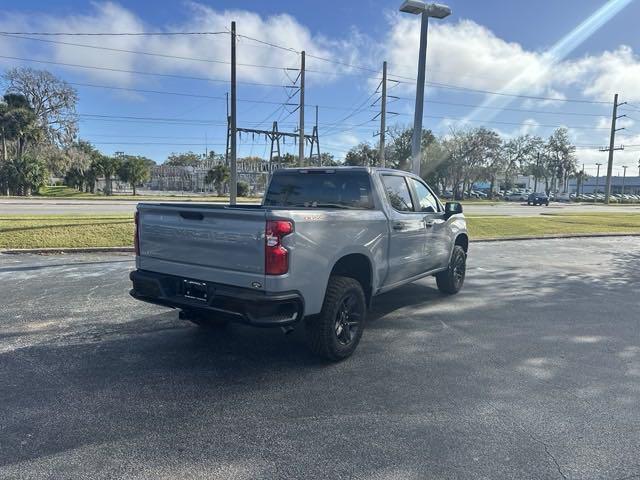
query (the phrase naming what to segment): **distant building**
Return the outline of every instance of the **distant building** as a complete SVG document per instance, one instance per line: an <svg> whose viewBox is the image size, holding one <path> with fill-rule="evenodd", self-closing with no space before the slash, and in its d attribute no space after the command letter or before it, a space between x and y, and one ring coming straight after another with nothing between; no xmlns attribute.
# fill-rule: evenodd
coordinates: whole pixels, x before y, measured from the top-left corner
<svg viewBox="0 0 640 480"><path fill-rule="evenodd" d="M622 193L623 183L624 180L624 193L631 194L640 194L640 176L628 176L623 180L623 176L612 176L611 181L611 193ZM605 193L606 181L606 176L600 176L599 178L591 177L585 180L584 187L580 186L580 193ZM576 179L569 179L569 193L576 193L577 185Z"/></svg>

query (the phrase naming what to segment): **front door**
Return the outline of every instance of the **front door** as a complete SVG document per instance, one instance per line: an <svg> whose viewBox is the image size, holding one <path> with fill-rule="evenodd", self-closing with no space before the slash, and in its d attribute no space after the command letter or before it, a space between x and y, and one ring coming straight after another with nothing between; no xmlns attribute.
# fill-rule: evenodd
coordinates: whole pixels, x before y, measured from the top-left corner
<svg viewBox="0 0 640 480"><path fill-rule="evenodd" d="M403 174L384 174L380 176L391 207L390 223L389 268L385 285L391 285L402 281L420 274L427 270L425 234L425 214L416 210L407 179Z"/></svg>
<svg viewBox="0 0 640 480"><path fill-rule="evenodd" d="M417 209L422 213L425 229L425 263L428 271L444 267L448 264L452 240L450 237L442 207L430 189L422 182L414 178L408 179L414 190L414 196Z"/></svg>

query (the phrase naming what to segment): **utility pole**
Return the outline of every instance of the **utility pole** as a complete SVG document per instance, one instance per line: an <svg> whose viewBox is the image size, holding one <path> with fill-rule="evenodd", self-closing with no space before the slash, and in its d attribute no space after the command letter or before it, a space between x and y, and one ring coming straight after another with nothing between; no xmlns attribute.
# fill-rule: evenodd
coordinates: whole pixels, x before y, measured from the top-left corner
<svg viewBox="0 0 640 480"><path fill-rule="evenodd" d="M597 202L597 196L599 188L599 177L600 165L601 167L602 163L596 163L597 167L596 184L595 189L594 202Z"/></svg>
<svg viewBox="0 0 640 480"><path fill-rule="evenodd" d="M304 104L305 100L305 51L301 51L300 83L299 103L299 166L304 166L305 135L304 134L304 120L305 108Z"/></svg>
<svg viewBox="0 0 640 480"><path fill-rule="evenodd" d="M538 184L538 175L540 163L540 152L537 152L536 163L536 168L534 176L534 192L535 194L538 190L537 188Z"/></svg>
<svg viewBox="0 0 640 480"><path fill-rule="evenodd" d="M231 119L229 113L229 92L225 93L226 99L226 107L227 129L226 143L225 156L225 164L228 168L229 164L229 158L230 138L231 132L230 125Z"/></svg>
<svg viewBox="0 0 640 480"><path fill-rule="evenodd" d="M626 178L626 171L628 167L629 166L622 166L623 170L623 177L621 194L624 195L625 182Z"/></svg>
<svg viewBox="0 0 640 480"><path fill-rule="evenodd" d="M387 93L387 61L383 61L382 82L382 90L380 124L380 133L379 154L380 166L384 168L385 166L385 145L386 123L386 115Z"/></svg>
<svg viewBox="0 0 640 480"><path fill-rule="evenodd" d="M614 150L621 150L623 147L614 148L615 138L615 132L624 128L616 129L616 120L626 116L626 115L617 116L617 110L618 106L626 104L626 101L618 105L618 96L617 92L614 96L614 102L613 106L611 127L609 148L608 149L608 160L607 175L605 191L605 204L609 203L610 196L611 182L614 154Z"/></svg>
<svg viewBox="0 0 640 480"><path fill-rule="evenodd" d="M585 172L585 166L583 162L582 166L581 177L581 183L580 187L577 192L577 195L584 195Z"/></svg>
<svg viewBox="0 0 640 480"><path fill-rule="evenodd" d="M236 90L236 24L233 20L231 23L231 106L230 125L231 129L230 164L231 173L230 200L230 205L236 205L237 189L237 152L236 148L237 132L236 103L237 105Z"/></svg>

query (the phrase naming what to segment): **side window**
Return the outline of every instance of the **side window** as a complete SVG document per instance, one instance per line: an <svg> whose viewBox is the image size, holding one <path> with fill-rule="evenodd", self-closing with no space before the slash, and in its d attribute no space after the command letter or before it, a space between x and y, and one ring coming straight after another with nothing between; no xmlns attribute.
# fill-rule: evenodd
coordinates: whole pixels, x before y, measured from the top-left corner
<svg viewBox="0 0 640 480"><path fill-rule="evenodd" d="M434 213L439 211L439 208L437 200L431 192L423 183L412 178L411 180L414 185L419 203L420 211L425 212L430 212Z"/></svg>
<svg viewBox="0 0 640 480"><path fill-rule="evenodd" d="M409 212L414 211L414 208L408 186L406 182L405 177L397 175L383 175L382 180L390 203L394 209L403 212Z"/></svg>

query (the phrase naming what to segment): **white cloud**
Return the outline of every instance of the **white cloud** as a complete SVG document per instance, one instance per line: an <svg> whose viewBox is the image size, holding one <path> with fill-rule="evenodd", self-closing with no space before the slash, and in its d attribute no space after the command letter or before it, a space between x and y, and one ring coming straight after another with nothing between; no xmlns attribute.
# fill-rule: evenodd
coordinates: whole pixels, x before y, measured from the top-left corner
<svg viewBox="0 0 640 480"><path fill-rule="evenodd" d="M498 37L487 28L469 20L462 20L454 23L434 24L430 26L427 56L428 81L456 84L478 89L498 89L524 71L539 69L543 63L540 54L528 51L516 43L506 41ZM419 23L415 19L399 15L391 15L389 19L391 23L391 29L384 43L383 56L389 60L391 72L396 75L411 77L415 77L416 71L415 60L418 56L419 34Z"/></svg>
<svg viewBox="0 0 640 480"><path fill-rule="evenodd" d="M630 47L622 45L613 51L606 51L598 55L586 56L578 60L566 63L564 71L558 75L560 80L567 85L575 84L579 86L586 97L602 101L613 101L613 93L619 93L624 100L635 101L640 101L640 91L637 87L640 83L640 59Z"/></svg>
<svg viewBox="0 0 640 480"><path fill-rule="evenodd" d="M92 3L92 9L86 14L61 16L0 13L0 29L9 31L112 32L175 31L205 31L228 32L232 19L238 23L237 33L294 49L311 51L317 56L349 59L354 50L349 37L334 42L322 37L315 38L308 29L288 14L282 14L265 17L245 10L217 10L195 3L189 3L187 19L162 27L148 25L128 9L116 3ZM71 64L76 64L125 70L146 71L228 79L230 72L230 36L226 33L221 35L152 36L66 37L43 38L59 42L74 43L125 50L160 53L164 55L217 60L218 62L194 61L86 48L69 45L0 37L0 55L21 53L25 57ZM265 83L286 83L283 68L298 68L300 59L296 53L270 47L238 36L238 80ZM79 69L70 69L89 78L120 85L132 85L142 78L145 83L153 82L153 77L101 70ZM325 62L307 57L307 69L330 70ZM266 65L277 68L257 68L244 65ZM297 72L290 72L293 78ZM332 78L324 76L323 81ZM331 46L331 51L324 46Z"/></svg>
<svg viewBox="0 0 640 480"><path fill-rule="evenodd" d="M640 89L636 88L640 81L640 58L629 46L621 46L614 50L594 55L588 55L576 60L567 60L560 62L550 69L543 53L527 50L517 43L507 41L497 36L489 29L470 20L462 20L452 23L435 23L430 26L427 54L427 80L485 90L500 91L514 79L526 74L526 92L516 92L537 96L565 99L567 87L577 87L580 94L586 99L601 101L612 101L613 93L620 93L622 97L631 101L640 101ZM415 60L418 55L419 33L419 22L412 18L393 13L389 18L390 30L380 49L379 56L389 60L391 74L413 78L416 74ZM552 100L527 100L523 106L561 106L564 102ZM411 82L404 87L413 91L414 86Z"/></svg>

